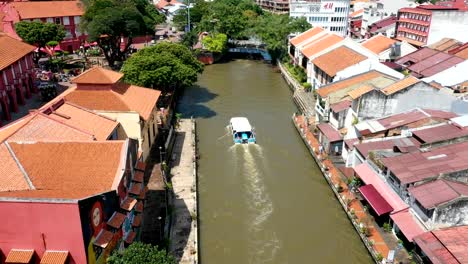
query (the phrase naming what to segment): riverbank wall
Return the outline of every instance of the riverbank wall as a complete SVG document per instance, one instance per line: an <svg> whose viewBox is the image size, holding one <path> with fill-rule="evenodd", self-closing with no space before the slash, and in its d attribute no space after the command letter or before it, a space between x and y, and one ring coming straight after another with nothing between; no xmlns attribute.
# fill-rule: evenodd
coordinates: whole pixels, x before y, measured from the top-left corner
<svg viewBox="0 0 468 264"><path fill-rule="evenodd" d="M199 263L199 256L200 248L198 239L199 237L198 218L198 185L197 162L197 154L196 123L194 118L188 119L181 119L176 130L176 134L173 152L170 164L171 164L170 177L172 188L171 206L172 208L172 220L169 238L170 243L169 250L176 258L179 264L195 264Z"/></svg>

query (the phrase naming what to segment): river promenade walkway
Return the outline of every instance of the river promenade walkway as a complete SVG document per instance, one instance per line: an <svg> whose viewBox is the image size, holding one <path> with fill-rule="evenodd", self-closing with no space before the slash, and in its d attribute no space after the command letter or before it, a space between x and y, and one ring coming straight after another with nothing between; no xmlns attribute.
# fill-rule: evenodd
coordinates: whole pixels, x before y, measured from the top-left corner
<svg viewBox="0 0 468 264"><path fill-rule="evenodd" d="M295 115L293 117L293 122L299 133L322 172L323 176L327 181L351 222L376 263L380 263L383 258L387 257L390 250L395 248L396 243L388 243L388 238L386 241L381 232L372 218L365 208L360 202L355 194L348 187L346 183L346 178L325 154L319 155L319 144L318 140L310 128L313 126L310 120L308 125L304 115ZM409 256L403 251L399 251L395 258L393 263L408 263ZM367 232L363 232L362 226L369 230ZM341 186L340 191L338 186Z"/></svg>
<svg viewBox="0 0 468 264"><path fill-rule="evenodd" d="M196 146L195 121L192 119L181 119L176 130L176 135L172 157L170 174L171 178L173 192L171 197L172 203L172 218L171 229L169 238L170 242L169 251L175 255L179 263L184 264L194 264L198 263L198 232L197 199Z"/></svg>

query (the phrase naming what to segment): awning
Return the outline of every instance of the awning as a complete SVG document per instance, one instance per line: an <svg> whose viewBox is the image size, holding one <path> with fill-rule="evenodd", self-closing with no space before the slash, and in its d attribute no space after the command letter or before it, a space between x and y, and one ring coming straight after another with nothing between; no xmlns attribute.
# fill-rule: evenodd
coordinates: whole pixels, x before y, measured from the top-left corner
<svg viewBox="0 0 468 264"><path fill-rule="evenodd" d="M112 240L114 235L112 232L102 229L98 235L93 243L93 244L102 248L106 248L108 245Z"/></svg>
<svg viewBox="0 0 468 264"><path fill-rule="evenodd" d="M379 216L390 212L393 211L393 207L382 197L374 187L372 184L371 184L363 186L359 188L359 190L364 197L368 202L377 214Z"/></svg>
<svg viewBox="0 0 468 264"><path fill-rule="evenodd" d="M367 163L363 163L354 167L355 172L358 177L367 185L372 184L377 191L386 201L386 202L390 204L394 211L399 211L408 208L408 206L398 195L388 184L383 181L380 177Z"/></svg>
<svg viewBox="0 0 468 264"><path fill-rule="evenodd" d="M34 250L30 249L27 250L23 249L11 249L5 261L5 263L30 263L31 260L34 254Z"/></svg>
<svg viewBox="0 0 468 264"><path fill-rule="evenodd" d="M317 127L324 135L324 136L328 138L329 142L335 142L343 140L342 137L339 132L328 123L324 123L317 125Z"/></svg>
<svg viewBox="0 0 468 264"><path fill-rule="evenodd" d="M41 259L40 264L63 264L67 263L67 261L69 253L68 251L58 251L46 250L44 254Z"/></svg>
<svg viewBox="0 0 468 264"><path fill-rule="evenodd" d="M114 213L111 217L107 222L107 226L108 225L116 229L119 229L122 225L126 217L126 215L118 212L114 212Z"/></svg>
<svg viewBox="0 0 468 264"><path fill-rule="evenodd" d="M391 218L401 231L407 239L409 242L413 241L413 238L424 233L425 232L423 227L418 223L418 220L414 218L409 210L404 210L390 215Z"/></svg>

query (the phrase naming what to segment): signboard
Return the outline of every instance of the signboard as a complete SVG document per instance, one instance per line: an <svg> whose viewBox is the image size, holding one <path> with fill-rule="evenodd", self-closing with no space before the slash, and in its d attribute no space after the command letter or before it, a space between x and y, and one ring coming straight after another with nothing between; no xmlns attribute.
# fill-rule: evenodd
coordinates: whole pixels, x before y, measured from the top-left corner
<svg viewBox="0 0 468 264"><path fill-rule="evenodd" d="M333 12L334 8L334 3L332 2L323 2L322 1L321 6L320 12Z"/></svg>

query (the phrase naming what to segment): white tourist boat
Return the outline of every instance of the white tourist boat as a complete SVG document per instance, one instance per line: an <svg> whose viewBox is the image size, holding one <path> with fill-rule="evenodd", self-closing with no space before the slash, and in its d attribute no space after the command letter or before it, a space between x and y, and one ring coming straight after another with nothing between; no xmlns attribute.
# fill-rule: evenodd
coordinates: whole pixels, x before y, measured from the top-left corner
<svg viewBox="0 0 468 264"><path fill-rule="evenodd" d="M251 143L254 144L256 143L256 139L254 130L246 117L234 117L230 119L230 124L229 126L233 137L234 143L239 144L247 144Z"/></svg>

